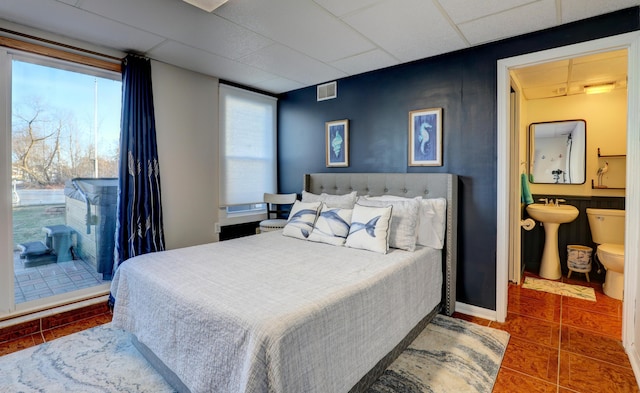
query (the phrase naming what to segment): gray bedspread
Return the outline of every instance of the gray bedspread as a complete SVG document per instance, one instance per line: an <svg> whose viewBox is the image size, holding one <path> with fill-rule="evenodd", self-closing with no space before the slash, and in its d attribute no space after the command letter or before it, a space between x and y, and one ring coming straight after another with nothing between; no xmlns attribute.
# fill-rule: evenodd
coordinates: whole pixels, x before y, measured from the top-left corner
<svg viewBox="0 0 640 393"><path fill-rule="evenodd" d="M140 256L127 261L117 270L111 287L116 299L112 324L131 332L177 375L192 392L323 392L346 392L407 334L409 330L440 302L442 283L441 251L422 247L414 252L391 250L387 255L289 238L277 231L239 239Z"/></svg>

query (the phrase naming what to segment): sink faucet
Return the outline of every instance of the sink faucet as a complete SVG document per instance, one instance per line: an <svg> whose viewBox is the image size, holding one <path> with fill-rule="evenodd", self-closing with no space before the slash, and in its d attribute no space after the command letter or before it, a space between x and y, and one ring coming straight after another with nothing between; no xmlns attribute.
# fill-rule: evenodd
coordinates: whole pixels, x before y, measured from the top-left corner
<svg viewBox="0 0 640 393"><path fill-rule="evenodd" d="M549 199L547 198L540 198L539 200L540 202L544 202L545 206L549 204Z"/></svg>
<svg viewBox="0 0 640 393"><path fill-rule="evenodd" d="M558 198L555 201L555 206L559 206L557 205L561 202L566 202L566 200Z"/></svg>

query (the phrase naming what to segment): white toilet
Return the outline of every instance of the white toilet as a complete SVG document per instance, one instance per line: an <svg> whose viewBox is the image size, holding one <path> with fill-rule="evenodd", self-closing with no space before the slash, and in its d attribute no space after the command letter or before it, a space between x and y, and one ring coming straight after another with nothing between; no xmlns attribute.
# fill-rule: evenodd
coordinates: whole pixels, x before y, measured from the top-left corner
<svg viewBox="0 0 640 393"><path fill-rule="evenodd" d="M614 209L603 209L587 208L586 210L593 241L598 244L596 254L599 260L606 269L605 282L603 285L603 290L605 294L611 297L622 300L623 299L624 279L624 248L625 226L625 211Z"/></svg>

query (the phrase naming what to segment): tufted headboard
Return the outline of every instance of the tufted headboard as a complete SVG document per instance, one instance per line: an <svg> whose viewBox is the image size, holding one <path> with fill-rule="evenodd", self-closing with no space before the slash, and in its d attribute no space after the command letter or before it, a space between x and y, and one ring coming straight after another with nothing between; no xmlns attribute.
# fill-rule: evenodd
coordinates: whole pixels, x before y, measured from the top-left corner
<svg viewBox="0 0 640 393"><path fill-rule="evenodd" d="M445 243L443 250L443 271L444 275L443 302L443 312L450 316L455 310L456 292L457 244L457 205L458 190L457 175L442 173L318 173L316 174L304 174L304 190L312 193L345 194L355 190L360 195L378 196L387 194L408 197L421 196L425 198L445 197L447 201L447 217Z"/></svg>

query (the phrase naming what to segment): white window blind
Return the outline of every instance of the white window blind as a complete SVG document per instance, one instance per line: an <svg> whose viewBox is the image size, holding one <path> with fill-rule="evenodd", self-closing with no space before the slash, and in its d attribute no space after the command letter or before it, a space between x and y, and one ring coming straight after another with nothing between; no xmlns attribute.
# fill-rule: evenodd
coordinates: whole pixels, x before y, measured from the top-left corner
<svg viewBox="0 0 640 393"><path fill-rule="evenodd" d="M221 162L221 188L220 203L222 207L261 203L265 192L275 192L277 187L276 180L276 111L277 99L256 93L221 84L219 89L221 146L220 158Z"/></svg>

